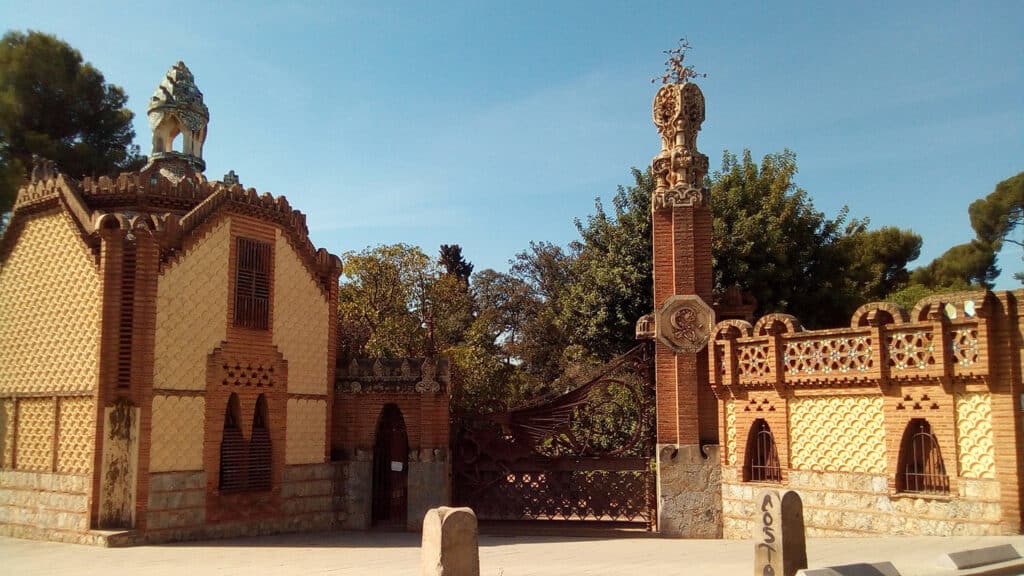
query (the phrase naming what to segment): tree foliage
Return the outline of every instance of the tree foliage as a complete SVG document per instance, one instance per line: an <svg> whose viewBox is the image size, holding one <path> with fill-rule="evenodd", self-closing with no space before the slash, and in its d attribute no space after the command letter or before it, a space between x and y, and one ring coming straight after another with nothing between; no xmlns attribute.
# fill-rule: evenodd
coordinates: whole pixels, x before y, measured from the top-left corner
<svg viewBox="0 0 1024 576"><path fill-rule="evenodd" d="M566 287L565 304L560 312L560 320L565 327L569 342L577 348L572 355L579 356L585 351L602 360L607 360L627 350L634 344L636 320L653 309L653 276L650 205L654 183L651 173L633 168L632 173L634 184L628 187L619 187L612 200L614 212L608 215L599 199L595 201L595 212L584 221L577 219L575 224L581 238L571 244L573 279Z"/></svg>
<svg viewBox="0 0 1024 576"><path fill-rule="evenodd" d="M35 155L53 160L61 171L76 177L87 175L107 175L139 166L144 159L133 144L132 112L125 107L127 96L120 87L106 83L103 74L84 60L79 52L54 36L38 32L8 31L0 41L0 213L11 210L18 186L22 183Z"/></svg>
<svg viewBox="0 0 1024 576"><path fill-rule="evenodd" d="M464 283L468 284L471 275L473 271L474 266L463 257L461 246L456 244L452 245L442 244L440 248L439 264L444 270L446 274L451 275L455 277Z"/></svg>
<svg viewBox="0 0 1024 576"><path fill-rule="evenodd" d="M911 281L933 290L965 288L971 286L992 287L1000 272L997 263L997 255L1005 241L1023 247L1021 242L1012 238L1012 233L1019 228L1024 220L1024 172L998 183L995 190L984 198L975 200L968 209L971 224L976 237L967 243L955 245L927 265L917 269L912 274Z"/></svg>

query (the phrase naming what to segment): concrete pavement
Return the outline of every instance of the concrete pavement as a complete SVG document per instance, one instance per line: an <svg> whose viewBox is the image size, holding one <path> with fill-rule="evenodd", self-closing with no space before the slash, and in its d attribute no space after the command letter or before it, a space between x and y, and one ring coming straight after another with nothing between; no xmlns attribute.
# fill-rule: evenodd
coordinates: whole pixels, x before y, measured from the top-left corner
<svg viewBox="0 0 1024 576"><path fill-rule="evenodd" d="M265 575L332 575L417 576L419 568L419 534L368 532L329 532L194 542L124 548L105 548L0 538L0 573L15 575L45 574L59 576L82 576L141 573L154 576ZM485 536L480 537L481 576L541 576L574 575L600 576L688 574L693 575L751 576L753 555L752 541L538 536ZM904 576L955 574L937 566L943 553L1010 543L1024 553L1024 536L999 537L896 537L853 539L809 539L808 556L810 568L864 562L891 561Z"/></svg>

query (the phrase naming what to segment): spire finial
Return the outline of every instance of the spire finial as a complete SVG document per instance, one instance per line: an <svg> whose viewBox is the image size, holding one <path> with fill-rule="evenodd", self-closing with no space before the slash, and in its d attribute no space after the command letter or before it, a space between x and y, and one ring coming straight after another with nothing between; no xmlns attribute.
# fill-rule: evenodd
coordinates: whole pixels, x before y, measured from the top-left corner
<svg viewBox="0 0 1024 576"><path fill-rule="evenodd" d="M205 163L201 156L207 132L207 126L209 119L209 111L203 100L203 95L196 85L192 73L182 61L178 61L175 65L171 67L157 88L149 103L148 112L150 126L153 131L153 147L151 157L154 161L161 158L173 158L185 160L197 171L205 171ZM181 151L175 151L173 147L174 141L179 134L183 137L183 145Z"/></svg>

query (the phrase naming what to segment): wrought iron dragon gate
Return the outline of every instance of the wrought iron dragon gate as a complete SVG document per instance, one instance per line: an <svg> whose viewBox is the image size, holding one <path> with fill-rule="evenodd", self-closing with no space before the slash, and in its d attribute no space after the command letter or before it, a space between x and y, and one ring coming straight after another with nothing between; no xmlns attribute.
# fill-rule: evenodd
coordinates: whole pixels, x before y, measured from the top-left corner
<svg viewBox="0 0 1024 576"><path fill-rule="evenodd" d="M522 407L489 413L457 414L454 428L453 497L456 505L470 506L481 520L564 520L638 523L653 531L656 519L655 478L653 468L655 424L651 344L643 343L606 365L586 383L562 395Z"/></svg>

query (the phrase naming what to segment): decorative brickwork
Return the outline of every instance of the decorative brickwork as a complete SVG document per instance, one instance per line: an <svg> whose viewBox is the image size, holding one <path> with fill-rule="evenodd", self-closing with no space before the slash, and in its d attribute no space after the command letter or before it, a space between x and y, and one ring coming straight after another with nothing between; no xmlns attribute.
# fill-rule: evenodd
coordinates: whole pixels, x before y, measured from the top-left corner
<svg viewBox="0 0 1024 576"><path fill-rule="evenodd" d="M735 401L731 400L725 400L726 420L727 456L729 465L735 465L737 460L736 455L737 446L736 437L736 422Z"/></svg>
<svg viewBox="0 0 1024 576"><path fill-rule="evenodd" d="M322 463L325 459L325 441L327 406L326 400L302 399L290 398L287 404L287 423L286 464L303 464Z"/></svg>
<svg viewBox="0 0 1024 576"><path fill-rule="evenodd" d="M910 371L927 369L935 364L935 346L933 342L933 334L926 330L914 330L891 334L888 339L888 349L891 367L898 371Z"/></svg>
<svg viewBox="0 0 1024 576"><path fill-rule="evenodd" d="M57 471L62 473L83 474L91 472L94 454L93 450L96 416L95 402L92 397L60 398L59 409L59 423L57 457Z"/></svg>
<svg viewBox="0 0 1024 576"><path fill-rule="evenodd" d="M15 437L15 402L11 399L2 399L0 402L0 450L2 450L0 464L0 468L11 468L13 464Z"/></svg>
<svg viewBox="0 0 1024 576"><path fill-rule="evenodd" d="M53 462L53 447L55 418L54 403L53 398L26 398L19 401L17 417L18 421L16 443L16 465L18 470L43 471L51 471Z"/></svg>
<svg viewBox="0 0 1024 576"><path fill-rule="evenodd" d="M162 472L203 470L203 447L205 400L202 396L168 396L158 395L153 397L152 412L152 432L149 471L154 472Z"/></svg>
<svg viewBox="0 0 1024 576"><path fill-rule="evenodd" d="M964 327L953 332L952 337L952 346L953 360L956 365L966 368L973 366L979 362L979 344L977 327Z"/></svg>
<svg viewBox="0 0 1024 576"><path fill-rule="evenodd" d="M1020 300L1024 292L970 292L935 295L922 300L909 315L885 302L862 306L854 315L849 328L810 331L782 329L766 316L750 332L721 322L713 332L715 353L708 355L708 374L724 408L727 449L749 429L751 416L768 419L779 447L783 486L802 492L810 534L825 536L881 534L990 534L1018 532L1021 527L1019 465L1021 456L1020 339L1024 331ZM724 534L748 538L753 491L744 479L742 445L723 462Z"/></svg>
<svg viewBox="0 0 1024 576"><path fill-rule="evenodd" d="M769 349L767 344L758 344L742 347L739 359L739 374L742 379L756 380L768 377L771 373L771 366L769 362Z"/></svg>
<svg viewBox="0 0 1024 576"><path fill-rule="evenodd" d="M995 454L993 442L990 393L964 393L956 395L957 429L960 475L967 478L990 479L995 478Z"/></svg>
<svg viewBox="0 0 1024 576"><path fill-rule="evenodd" d="M97 384L99 344L100 283L96 262L67 213L48 213L25 221L18 242L0 268L0 332L0 391L7 393L91 391Z"/></svg>
<svg viewBox="0 0 1024 576"><path fill-rule="evenodd" d="M274 295L273 342L288 361L289 374L288 393L319 394L327 395L328 390L328 323L331 312L327 298L318 285L284 235L277 231L275 253L276 281Z"/></svg>
<svg viewBox="0 0 1024 576"><path fill-rule="evenodd" d="M784 360L786 373L801 374L828 374L834 372L846 373L851 371L863 372L873 368L872 340L870 336L855 336L843 338L833 338L802 340L790 340L787 345Z"/></svg>
<svg viewBox="0 0 1024 576"><path fill-rule="evenodd" d="M834 472L847 472L884 474L886 470L885 433L882 397L865 396L795 398L790 402L791 467L795 469Z"/></svg>
<svg viewBox="0 0 1024 576"><path fill-rule="evenodd" d="M230 249L230 228L228 218L217 223L210 232L175 261L165 267L158 286L153 388L161 389L203 390L206 386L206 360L209 352L227 338L226 322L228 303L228 271L226 266Z"/></svg>

